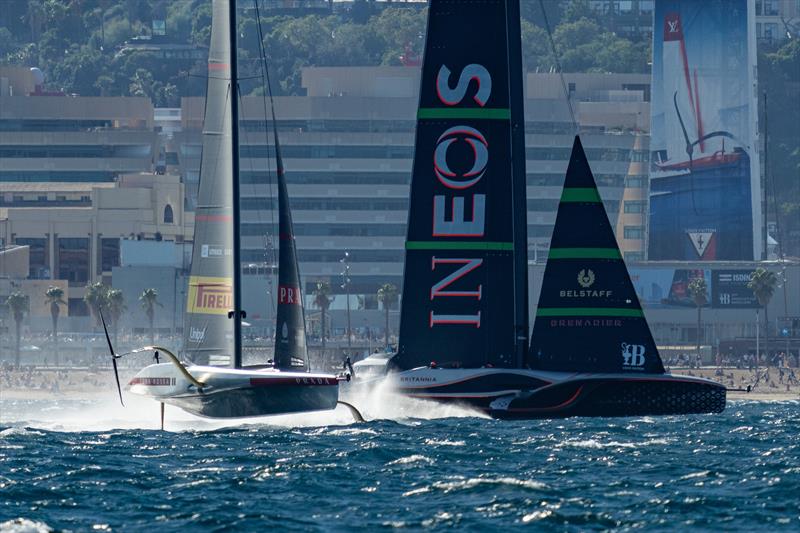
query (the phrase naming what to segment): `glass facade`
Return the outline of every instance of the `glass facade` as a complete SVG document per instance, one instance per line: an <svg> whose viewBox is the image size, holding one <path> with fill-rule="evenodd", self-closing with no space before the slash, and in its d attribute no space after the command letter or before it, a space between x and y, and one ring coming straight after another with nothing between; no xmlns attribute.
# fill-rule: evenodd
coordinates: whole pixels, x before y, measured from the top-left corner
<svg viewBox="0 0 800 533"><path fill-rule="evenodd" d="M49 266L49 250L47 238L15 238L15 244L29 247L29 277L32 279L48 279L50 271Z"/></svg>
<svg viewBox="0 0 800 533"><path fill-rule="evenodd" d="M90 243L89 238L71 238L58 238L57 243L57 278L76 283L86 283L89 279L89 270L90 260L89 249Z"/></svg>

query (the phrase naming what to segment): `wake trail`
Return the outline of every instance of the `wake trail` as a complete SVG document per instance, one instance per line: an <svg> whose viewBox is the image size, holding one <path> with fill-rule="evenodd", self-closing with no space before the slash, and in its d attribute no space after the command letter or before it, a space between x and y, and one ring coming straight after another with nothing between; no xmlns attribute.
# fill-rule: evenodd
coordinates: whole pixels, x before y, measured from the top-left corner
<svg viewBox="0 0 800 533"><path fill-rule="evenodd" d="M157 401L124 393L125 407L121 406L115 391L110 390L102 393L85 394L77 393L65 394L49 399L0 401L0 426L23 427L62 432L89 432L117 430L160 430L160 407ZM352 425L356 423L350 411L342 405L333 410L299 413L266 417L227 419L212 419L199 417L167 404L165 410L165 431L174 432L215 431L220 429L253 426L293 428ZM485 416L467 408L408 398L392 393L389 384L383 383L367 394L347 398L362 414L368 423L375 420L390 420L405 423L415 420L429 420L445 418Z"/></svg>

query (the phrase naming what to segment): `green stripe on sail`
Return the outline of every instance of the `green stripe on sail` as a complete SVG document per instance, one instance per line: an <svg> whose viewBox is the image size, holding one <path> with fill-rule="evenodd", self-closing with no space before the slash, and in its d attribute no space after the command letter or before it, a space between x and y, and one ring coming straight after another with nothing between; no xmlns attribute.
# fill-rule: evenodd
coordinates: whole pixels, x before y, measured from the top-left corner
<svg viewBox="0 0 800 533"><path fill-rule="evenodd" d="M549 252L548 259L622 259L620 252L617 248L550 248Z"/></svg>
<svg viewBox="0 0 800 533"><path fill-rule="evenodd" d="M593 317L624 317L643 318L644 316L642 309L612 308L538 308L536 315L538 317L561 317L570 316Z"/></svg>
<svg viewBox="0 0 800 533"><path fill-rule="evenodd" d="M418 108L417 119L479 119L510 120L510 109L506 108Z"/></svg>
<svg viewBox="0 0 800 533"><path fill-rule="evenodd" d="M564 202L602 203L602 201L596 188L564 188L562 194L560 201Z"/></svg>
<svg viewBox="0 0 800 533"><path fill-rule="evenodd" d="M513 251L513 242L465 242L443 241L408 241L406 244L406 249L411 250L488 250Z"/></svg>

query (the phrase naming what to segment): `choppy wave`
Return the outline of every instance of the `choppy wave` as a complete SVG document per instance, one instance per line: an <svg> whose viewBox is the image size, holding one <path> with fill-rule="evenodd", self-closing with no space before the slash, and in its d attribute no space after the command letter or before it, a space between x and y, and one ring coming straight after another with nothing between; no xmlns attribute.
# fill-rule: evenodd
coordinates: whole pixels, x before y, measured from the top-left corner
<svg viewBox="0 0 800 533"><path fill-rule="evenodd" d="M291 531L402 528L455 528L473 530L528 528L547 531L611 529L756 531L760 529L800 531L800 516L796 496L800 491L800 416L797 403L736 402L720 415L680 417L503 422L468 416L463 412L437 419L433 410L418 418L404 410L396 420L386 416L356 426L346 411L223 424L201 420L168 408L168 432L156 430L158 412L149 404L134 404L129 410L87 402L0 401L0 532L183 529L193 530L278 528Z"/></svg>

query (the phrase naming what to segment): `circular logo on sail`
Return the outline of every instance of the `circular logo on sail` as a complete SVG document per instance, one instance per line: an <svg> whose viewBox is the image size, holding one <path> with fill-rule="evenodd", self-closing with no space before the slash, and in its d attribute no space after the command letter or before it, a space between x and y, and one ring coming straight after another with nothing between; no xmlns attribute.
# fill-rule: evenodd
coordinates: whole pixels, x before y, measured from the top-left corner
<svg viewBox="0 0 800 533"><path fill-rule="evenodd" d="M282 327L281 330L281 335L283 339L287 339L288 337L288 327L286 322L284 322Z"/></svg>
<svg viewBox="0 0 800 533"><path fill-rule="evenodd" d="M589 288L594 284L595 280L595 276L594 272L590 269L582 269L578 274L577 280L580 286L584 288Z"/></svg>
<svg viewBox="0 0 800 533"><path fill-rule="evenodd" d="M434 154L434 167L436 175L442 184L453 189L464 189L470 187L480 180L485 172L488 161L488 143L482 133L473 128L463 125L450 128L439 137ZM471 146L473 154L473 160L471 169L465 173L459 174L453 171L447 163L447 153L450 146L458 140L463 140Z"/></svg>

